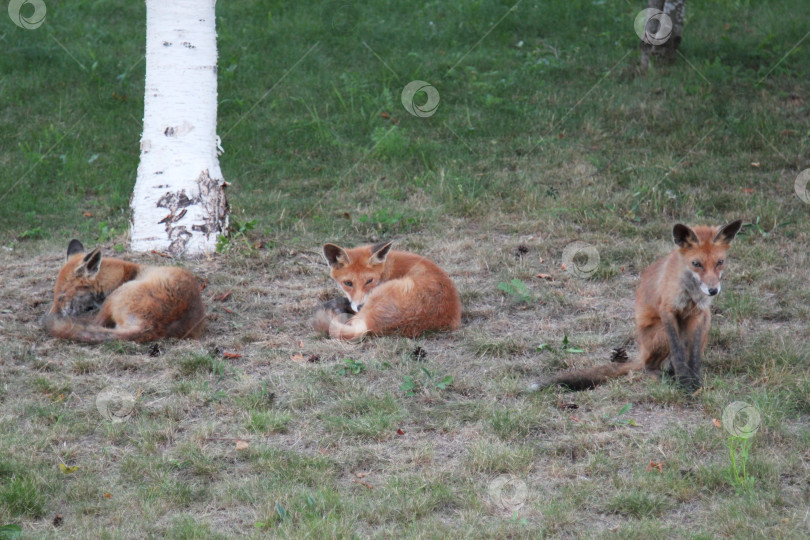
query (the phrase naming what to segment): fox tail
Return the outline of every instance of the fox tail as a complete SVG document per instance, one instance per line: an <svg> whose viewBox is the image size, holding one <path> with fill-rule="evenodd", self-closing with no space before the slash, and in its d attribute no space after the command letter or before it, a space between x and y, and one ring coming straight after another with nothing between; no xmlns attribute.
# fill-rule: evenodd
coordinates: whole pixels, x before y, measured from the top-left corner
<svg viewBox="0 0 810 540"><path fill-rule="evenodd" d="M150 340L150 332L141 329L130 330L102 327L90 320L80 320L50 315L43 320L43 324L47 332L54 337L92 343L97 343L120 340L145 341Z"/></svg>
<svg viewBox="0 0 810 540"><path fill-rule="evenodd" d="M639 362L629 362L625 363L617 363L598 366L591 368L564 372L549 378L538 381L530 385L528 391L536 391L553 386L561 386L573 391L579 391L593 388L611 379L620 377L634 371L643 369L643 365Z"/></svg>

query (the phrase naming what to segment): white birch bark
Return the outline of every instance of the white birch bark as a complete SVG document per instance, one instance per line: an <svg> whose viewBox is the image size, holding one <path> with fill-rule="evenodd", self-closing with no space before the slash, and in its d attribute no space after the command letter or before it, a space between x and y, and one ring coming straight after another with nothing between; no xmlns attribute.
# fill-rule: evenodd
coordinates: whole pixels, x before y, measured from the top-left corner
<svg viewBox="0 0 810 540"><path fill-rule="evenodd" d="M140 160L131 205L132 214L131 247L133 251L163 251L175 256L212 253L215 249L217 237L227 229L228 209L224 191L226 186L218 162L218 142L216 132L217 104L217 60L215 14L215 0L146 0L147 15L144 125L140 148Z"/></svg>

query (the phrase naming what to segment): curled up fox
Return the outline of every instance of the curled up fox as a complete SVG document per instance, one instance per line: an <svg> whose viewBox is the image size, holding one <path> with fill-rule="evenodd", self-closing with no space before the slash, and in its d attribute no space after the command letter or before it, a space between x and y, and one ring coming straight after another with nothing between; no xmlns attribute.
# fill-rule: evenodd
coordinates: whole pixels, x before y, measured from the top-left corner
<svg viewBox="0 0 810 540"><path fill-rule="evenodd" d="M80 241L74 239L69 244L65 263L58 276L54 289L54 303L43 321L46 330L55 337L88 342L99 342L115 340L128 340L142 342L168 337L198 337L204 329L205 310L200 294L200 286L196 278L187 270L177 267L159 267L142 265L114 258L103 258L98 248L86 253Z"/></svg>
<svg viewBox="0 0 810 540"><path fill-rule="evenodd" d="M392 241L346 249L330 243L323 246L323 253L330 268L332 278L336 280L346 297L328 302L316 312L313 325L316 330L338 339L357 340L368 334L416 337L430 330L453 330L461 325L461 304L456 287L448 275L432 261L412 253L391 250Z"/></svg>
<svg viewBox="0 0 810 540"><path fill-rule="evenodd" d="M635 370L643 370L659 379L665 366L673 369L676 382L686 390L695 391L701 386L701 357L706 344L711 319L710 308L713 298L720 292L727 250L741 227L742 221L738 220L721 227L702 226L691 228L682 224L676 224L673 229L673 238L677 247L669 254L656 261L642 273L635 300L635 319L639 352L636 360L628 363L603 365L588 369L565 372L531 385L531 391L557 384L573 390L587 389Z"/></svg>

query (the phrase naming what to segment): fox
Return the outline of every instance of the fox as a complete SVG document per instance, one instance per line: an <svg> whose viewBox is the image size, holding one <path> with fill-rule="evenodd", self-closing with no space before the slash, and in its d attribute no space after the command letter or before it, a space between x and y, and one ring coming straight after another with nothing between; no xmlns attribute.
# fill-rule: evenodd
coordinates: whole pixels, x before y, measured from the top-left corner
<svg viewBox="0 0 810 540"><path fill-rule="evenodd" d="M737 220L721 227L699 226L693 228L679 223L673 227L674 250L651 265L642 273L636 291L634 308L638 355L634 361L566 372L531 385L530 391L557 385L576 391L592 388L608 380L641 370L658 379L666 372L674 376L676 384L687 391L694 392L701 388L701 358L706 345L711 321L710 307L714 298L720 293L727 251L742 225L742 220Z"/></svg>
<svg viewBox="0 0 810 540"><path fill-rule="evenodd" d="M87 253L79 240L73 239L69 243L65 262L58 275L54 288L54 302L43 320L44 328L54 337L92 343L118 340L125 341L146 342L168 337L200 337L204 329L205 310L200 293L200 284L190 272L178 267L163 267L142 265L115 258L102 257L99 247Z"/></svg>
<svg viewBox="0 0 810 540"><path fill-rule="evenodd" d="M414 338L428 331L455 330L461 326L461 302L454 282L440 267L428 259L413 253L391 250L393 242L389 241L371 245L365 245L347 249L328 243L323 246L323 254L330 268L330 275L337 283L346 297L328 302L317 310L313 322L314 329L333 338L356 342L369 334L378 336L397 335Z"/></svg>

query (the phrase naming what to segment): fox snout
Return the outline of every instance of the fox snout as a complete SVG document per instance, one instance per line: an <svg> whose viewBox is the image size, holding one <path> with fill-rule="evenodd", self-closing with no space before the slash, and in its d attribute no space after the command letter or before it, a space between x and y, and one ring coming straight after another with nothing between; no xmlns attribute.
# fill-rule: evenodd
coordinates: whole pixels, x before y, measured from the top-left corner
<svg viewBox="0 0 810 540"><path fill-rule="evenodd" d="M708 284L703 281L700 282L700 288L702 292L706 295L711 297L715 296L720 293L721 287L719 280L717 282L712 284Z"/></svg>

